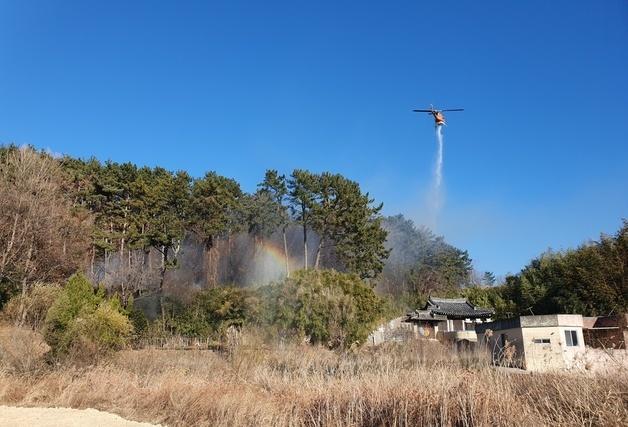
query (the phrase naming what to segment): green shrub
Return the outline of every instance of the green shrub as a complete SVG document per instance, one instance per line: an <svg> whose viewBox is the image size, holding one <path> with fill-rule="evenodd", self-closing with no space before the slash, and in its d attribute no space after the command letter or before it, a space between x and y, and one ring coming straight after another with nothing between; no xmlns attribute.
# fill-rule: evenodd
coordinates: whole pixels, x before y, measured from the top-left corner
<svg viewBox="0 0 628 427"><path fill-rule="evenodd" d="M515 304L511 301L504 299L501 294L501 288L497 287L485 287L473 286L463 290L461 295L469 300L473 304L480 307L491 308L495 310L494 318L501 319L511 317L516 310Z"/></svg>
<svg viewBox="0 0 628 427"><path fill-rule="evenodd" d="M166 327L173 333L186 336L207 337L221 338L231 325L238 328L256 318L258 302L253 293L246 289L231 287L218 287L198 292L193 295L191 301L187 304L172 299L168 300L164 310L167 314Z"/></svg>
<svg viewBox="0 0 628 427"><path fill-rule="evenodd" d="M68 346L74 350L79 351L86 347L90 348L100 354L119 349L125 346L130 338L133 331L133 327L127 316L120 311L118 304L113 300L105 300L100 303L94 312L82 314L74 320L67 331L70 338Z"/></svg>
<svg viewBox="0 0 628 427"><path fill-rule="evenodd" d="M117 298L106 299L102 288L95 292L93 286L84 275L77 273L70 278L60 294L48 311L44 331L44 337L55 356L79 355L85 357L94 357L123 347L130 339L133 327Z"/></svg>
<svg viewBox="0 0 628 427"><path fill-rule="evenodd" d="M331 347L344 347L363 342L377 322L382 319L387 309L385 301L377 296L371 287L364 283L357 275L342 273L332 270L318 271L310 270L298 272L283 282L265 287L262 291L265 301L266 321L275 325L284 334L301 336L313 343L321 343Z"/></svg>
<svg viewBox="0 0 628 427"><path fill-rule="evenodd" d="M136 337L139 337L145 335L149 327L149 323L148 319L142 310L135 307L134 303L134 299L132 296L128 299L125 311L133 327L134 332Z"/></svg>

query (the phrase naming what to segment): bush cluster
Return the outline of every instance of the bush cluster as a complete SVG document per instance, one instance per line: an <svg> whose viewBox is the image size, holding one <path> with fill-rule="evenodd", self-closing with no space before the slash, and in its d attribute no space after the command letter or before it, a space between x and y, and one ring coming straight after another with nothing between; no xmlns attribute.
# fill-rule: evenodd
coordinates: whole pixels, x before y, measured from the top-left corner
<svg viewBox="0 0 628 427"><path fill-rule="evenodd" d="M187 302L167 298L162 305L162 316L151 324L140 310L134 308L131 297L125 309L117 296L107 297L103 288L96 289L82 273L74 274L63 287L38 285L33 287L26 295L14 297L5 307L4 318L16 320L23 319L33 329L41 331L53 357L57 359L69 357L89 361L127 346L133 338L161 334L224 340L233 329L240 329L246 325L254 326L272 336L299 340L334 348L345 348L364 341L377 322L387 315L388 305L357 275L338 272L334 270L310 270L297 272L291 277L277 283L253 289L230 287L219 287L200 291L190 296Z"/></svg>
<svg viewBox="0 0 628 427"><path fill-rule="evenodd" d="M264 311L265 321L277 327L282 334L299 336L313 343L319 343L333 348L350 346L355 343L363 342L375 325L386 313L387 306L384 300L376 295L372 288L363 282L357 275L342 273L332 270L310 270L297 272L294 276L278 284L271 285L261 290L265 304Z"/></svg>
<svg viewBox="0 0 628 427"><path fill-rule="evenodd" d="M245 325L259 326L267 333L285 338L293 338L327 346L331 348L347 347L364 341L377 322L390 312L387 302L381 298L357 275L338 272L334 270L309 270L297 272L291 277L277 283L253 289L246 289L230 287L220 287L198 292L186 303L171 299L164 304L163 328L170 333L184 336L217 339L223 338L230 327L240 328Z"/></svg>
<svg viewBox="0 0 628 427"><path fill-rule="evenodd" d="M240 328L246 324L255 321L259 307L259 301L254 292L246 289L231 287L218 287L197 292L191 296L191 300L185 303L175 299L168 299L164 305L164 328L171 333L191 337L199 337L221 339L230 327Z"/></svg>
<svg viewBox="0 0 628 427"><path fill-rule="evenodd" d="M77 273L70 278L58 297L48 311L43 332L45 339L55 356L80 355L84 357L98 356L121 348L127 344L133 331L133 327L121 305L118 297L106 298L103 289L99 289L95 292L93 286L83 274Z"/></svg>

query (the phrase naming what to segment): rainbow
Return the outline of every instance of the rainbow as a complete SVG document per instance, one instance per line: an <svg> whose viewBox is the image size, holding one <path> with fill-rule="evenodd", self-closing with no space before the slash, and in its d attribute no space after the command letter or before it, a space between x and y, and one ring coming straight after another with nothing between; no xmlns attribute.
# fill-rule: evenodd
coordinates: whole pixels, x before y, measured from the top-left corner
<svg viewBox="0 0 628 427"><path fill-rule="evenodd" d="M252 274L249 278L249 282L255 284L267 283L283 279L286 275L286 264L283 246L270 241L267 241L258 247L258 251L253 260ZM291 272L298 268L298 262L289 256L288 263Z"/></svg>

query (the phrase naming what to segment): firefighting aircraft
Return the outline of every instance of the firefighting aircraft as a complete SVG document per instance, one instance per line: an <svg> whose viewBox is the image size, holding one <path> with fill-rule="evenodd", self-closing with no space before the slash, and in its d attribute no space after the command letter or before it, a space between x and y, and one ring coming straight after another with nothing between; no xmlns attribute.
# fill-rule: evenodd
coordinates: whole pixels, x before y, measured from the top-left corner
<svg viewBox="0 0 628 427"><path fill-rule="evenodd" d="M412 111L417 112L425 112L430 114L434 116L436 126L446 125L445 118L442 112L459 111L464 111L464 109L445 109L439 110L435 108L432 104L429 109L416 109Z"/></svg>

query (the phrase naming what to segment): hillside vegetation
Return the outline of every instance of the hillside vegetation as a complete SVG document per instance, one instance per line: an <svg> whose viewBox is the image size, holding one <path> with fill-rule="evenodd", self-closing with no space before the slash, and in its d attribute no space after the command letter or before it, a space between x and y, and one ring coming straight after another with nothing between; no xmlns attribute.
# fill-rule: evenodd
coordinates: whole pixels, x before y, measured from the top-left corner
<svg viewBox="0 0 628 427"><path fill-rule="evenodd" d="M532 260L519 274L506 277L503 285L490 288L469 288L464 291L464 295L477 304L494 307L500 317L519 315L563 313L574 313L589 316L601 316L628 312L628 221L624 220L620 229L613 236L602 235L598 241L586 243L578 248L557 252L549 251Z"/></svg>
<svg viewBox="0 0 628 427"><path fill-rule="evenodd" d="M247 321L260 322L259 309L248 304L274 289L254 290L261 285L281 282L301 269L332 270L359 277L383 299L390 315L422 305L428 296L466 296L477 304L494 308L500 318L519 314L564 312L597 315L628 310L628 227L626 220L614 236L605 236L571 251L542 253L518 274L506 277L500 284L491 272L474 272L470 255L402 216L382 217L381 207L354 182L338 174L294 170L288 177L268 169L254 194L244 192L236 180L210 172L197 179L184 172L136 166L130 163L100 162L94 159L56 158L30 148L0 147L0 307L16 294L21 294L6 310L23 325L29 316L45 316L34 308L31 288L41 294L50 293L42 283L63 284L73 272L83 271L93 286L103 286L107 296L117 295L121 307L135 322L136 333L159 329L149 323L158 315L161 329L177 333L216 335L223 326L207 320L203 326L185 327L177 317L191 308L222 298L222 304L245 307ZM153 294L158 296L156 312L145 313L131 306L134 299ZM376 309L370 322L378 321L383 311ZM195 295L202 290L216 293ZM345 283L337 275L336 283Z"/></svg>
<svg viewBox="0 0 628 427"><path fill-rule="evenodd" d="M611 425L628 423L628 379L621 369L616 375L566 374L521 375L492 369L484 349L460 354L438 343L415 341L363 347L369 333L380 323L424 303L428 296L466 296L474 303L495 308L499 317L530 313L571 312L594 315L627 310L628 223L616 233L573 250L544 254L501 284L491 272L475 273L469 254L400 215L383 218L381 208L358 184L337 174L295 170L287 177L269 169L254 194L245 193L235 180L210 172L199 178L157 167L52 157L31 148L0 147L0 405L90 407L111 411L135 420L177 425Z"/></svg>

